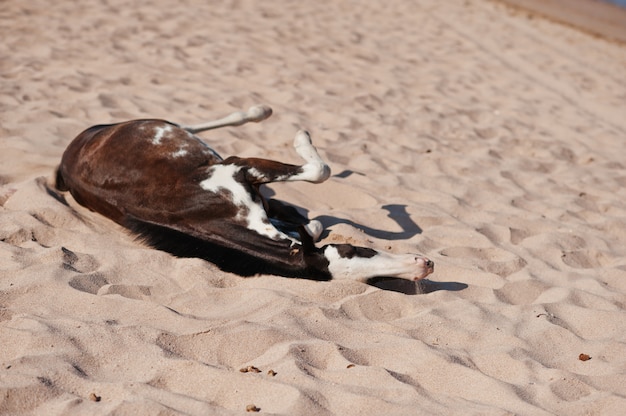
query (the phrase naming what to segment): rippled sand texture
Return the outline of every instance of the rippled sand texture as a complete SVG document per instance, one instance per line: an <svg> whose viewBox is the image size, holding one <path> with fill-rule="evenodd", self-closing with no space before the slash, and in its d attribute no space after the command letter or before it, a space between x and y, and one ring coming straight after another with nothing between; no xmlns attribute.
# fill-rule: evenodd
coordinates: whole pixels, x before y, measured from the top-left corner
<svg viewBox="0 0 626 416"><path fill-rule="evenodd" d="M626 406L626 79L626 47L487 1L236 1L56 2L8 0L0 12L0 414L224 414L243 414L248 406L265 414L302 415L548 415L618 415ZM202 134L221 154L266 157L288 162L299 160L290 144L298 128L308 128L335 175L322 185L296 184L273 186L268 192L304 208L331 229L324 241L345 241L398 252L419 251L436 260L436 273L420 286L398 281L323 283L266 276L245 279L222 272L199 259L180 259L143 247L108 220L48 194L45 186L69 141L89 125L156 116L182 123L198 123L260 102L273 106L275 115L263 123Z"/></svg>

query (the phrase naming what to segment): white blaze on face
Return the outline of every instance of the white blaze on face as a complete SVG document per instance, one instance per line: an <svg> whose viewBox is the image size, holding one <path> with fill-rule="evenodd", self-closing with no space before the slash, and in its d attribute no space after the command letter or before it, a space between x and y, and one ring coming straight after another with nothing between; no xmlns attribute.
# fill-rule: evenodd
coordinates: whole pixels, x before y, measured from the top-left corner
<svg viewBox="0 0 626 416"><path fill-rule="evenodd" d="M425 277L432 272L432 263L427 259L422 256L411 254L406 254L400 255L383 252L377 252L377 254L371 257L362 257L354 256L350 258L342 257L336 247L328 246L324 251L324 255L329 262L328 268L333 278L338 279L365 280L370 278L383 276L388 277L396 277L411 280L418 280Z"/></svg>
<svg viewBox="0 0 626 416"><path fill-rule="evenodd" d="M242 209L237 213L237 219L245 221L247 228L256 232L261 235L266 236L274 240L283 239L287 239L293 242L296 241L278 230L271 224L261 203L254 201L249 193L240 183L235 180L235 175L243 168L235 165L217 165L210 168L210 176L199 184L203 189L212 192L218 192L221 190L227 190L231 196L233 204Z"/></svg>

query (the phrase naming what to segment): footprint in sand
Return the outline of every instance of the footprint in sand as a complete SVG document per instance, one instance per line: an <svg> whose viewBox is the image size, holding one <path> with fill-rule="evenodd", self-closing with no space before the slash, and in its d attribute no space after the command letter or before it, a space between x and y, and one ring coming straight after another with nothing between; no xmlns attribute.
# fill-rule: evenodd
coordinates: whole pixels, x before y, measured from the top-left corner
<svg viewBox="0 0 626 416"><path fill-rule="evenodd" d="M109 283L102 274L96 271L100 265L98 261L92 256L88 254L73 251L65 247L61 247L60 251L62 256L62 267L67 270L81 274L71 278L68 283L73 289L92 294L97 294L101 287Z"/></svg>
<svg viewBox="0 0 626 416"><path fill-rule="evenodd" d="M141 300L151 296L151 287L143 285L129 285L109 284L108 280L100 273L97 272L89 274L83 275L72 278L68 283L72 288L77 290L95 295L114 295L116 294L131 299Z"/></svg>
<svg viewBox="0 0 626 416"><path fill-rule="evenodd" d="M508 282L501 288L494 291L497 297L504 302L514 305L518 305L531 304L544 292L550 288L550 286L538 280L523 280L521 281Z"/></svg>
<svg viewBox="0 0 626 416"><path fill-rule="evenodd" d="M80 253L75 252L65 247L61 247L61 251L63 256L63 268L81 273L90 273L96 271L100 265L98 261L92 256L88 254Z"/></svg>
<svg viewBox="0 0 626 416"><path fill-rule="evenodd" d="M585 249L587 250L564 251L561 256L562 262L571 267L579 269L589 269L604 266L607 262L605 256L601 252L591 249Z"/></svg>
<svg viewBox="0 0 626 416"><path fill-rule="evenodd" d="M412 300L402 297L397 297L385 291L377 291L361 295L346 299L341 305L341 310L345 315L351 319L357 320L364 319L373 321L388 322L400 319L414 312L415 305Z"/></svg>
<svg viewBox="0 0 626 416"><path fill-rule="evenodd" d="M353 362L344 356L345 349L332 342L326 341L319 341L317 342L311 342L304 344L295 343L290 346L288 355L295 363L298 368L306 373L314 372L317 370L344 369Z"/></svg>
<svg viewBox="0 0 626 416"><path fill-rule="evenodd" d="M164 352L168 356L179 357L196 361L234 368L241 368L244 363L250 363L264 354L275 345L280 345L290 340L290 335L284 331L240 320L233 320L232 322L216 326L204 331L187 334L176 334L169 332L163 332L157 338L156 343ZM246 348L237 348L244 344Z"/></svg>
<svg viewBox="0 0 626 416"><path fill-rule="evenodd" d="M581 381L575 378L565 378L552 382L550 385L550 389L555 396L564 401L576 401L591 394L591 388Z"/></svg>
<svg viewBox="0 0 626 416"><path fill-rule="evenodd" d="M493 224L484 224L475 230L482 234L495 244L511 243L515 245L518 245L528 238L542 233L546 226L538 222L526 221L525 223L515 224L517 220L513 220L505 225Z"/></svg>
<svg viewBox="0 0 626 416"><path fill-rule="evenodd" d="M11 320L14 314L11 310L2 306L0 306L0 322Z"/></svg>
<svg viewBox="0 0 626 416"><path fill-rule="evenodd" d="M146 298L151 296L151 287L143 285L119 285L113 284L109 285L105 284L98 289L97 294L100 295L112 295L116 294L130 299L142 300Z"/></svg>
<svg viewBox="0 0 626 416"><path fill-rule="evenodd" d="M100 289L102 287L108 284L108 282L102 274L98 273L91 274L83 275L72 278L68 283L71 287L77 290L88 293L96 295Z"/></svg>
<svg viewBox="0 0 626 416"><path fill-rule="evenodd" d="M475 260L476 264L481 270L498 275L503 278L522 269L527 263L525 260L511 252L497 248L484 248L462 247L450 247L440 251L440 254L445 257L471 259Z"/></svg>

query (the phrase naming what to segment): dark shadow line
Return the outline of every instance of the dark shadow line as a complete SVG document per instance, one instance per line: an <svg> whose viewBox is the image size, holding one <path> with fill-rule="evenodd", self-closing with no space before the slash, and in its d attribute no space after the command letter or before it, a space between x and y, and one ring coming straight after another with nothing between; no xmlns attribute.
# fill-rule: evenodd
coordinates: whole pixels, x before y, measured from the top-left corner
<svg viewBox="0 0 626 416"><path fill-rule="evenodd" d="M331 176L343 179L344 179L354 174L355 174L362 176L367 176L363 173L350 170L344 170L341 172L333 175Z"/></svg>
<svg viewBox="0 0 626 416"><path fill-rule="evenodd" d="M377 277L368 279L366 283L379 289L401 293L408 295L428 294L437 291L460 291L465 289L469 286L465 283L455 282L437 282L426 279L416 282L398 278L390 277Z"/></svg>
<svg viewBox="0 0 626 416"><path fill-rule="evenodd" d="M347 224L359 229L368 235L375 238L387 240L394 240L409 239L414 236L422 233L422 229L411 219L410 214L406 211L407 206L400 204L388 204L381 207L388 212L387 216L393 220L403 230L398 232L387 231L363 225L350 220L327 215L319 216L315 218L321 222L325 229L337 224Z"/></svg>

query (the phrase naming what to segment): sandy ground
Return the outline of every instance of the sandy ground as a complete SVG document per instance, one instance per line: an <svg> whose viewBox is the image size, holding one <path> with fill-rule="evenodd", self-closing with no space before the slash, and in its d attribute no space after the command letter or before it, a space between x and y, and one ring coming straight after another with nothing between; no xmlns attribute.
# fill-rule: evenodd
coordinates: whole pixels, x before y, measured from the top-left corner
<svg viewBox="0 0 626 416"><path fill-rule="evenodd" d="M598 36L614 41L626 44L626 9L606 0L499 0L509 5L531 13L530 17L535 14L584 31L593 35Z"/></svg>
<svg viewBox="0 0 626 416"><path fill-rule="evenodd" d="M626 407L626 103L626 47L489 1L463 0L300 2L282 0L210 2L183 0L72 2L7 0L0 11L0 414L74 415L245 414L249 405L262 414L301 415L619 415ZM291 143L297 128L307 128L335 175L325 184L275 185L268 191L306 210L330 229L324 241L346 241L396 252L422 252L437 262L435 273L421 285L390 280L367 284L349 281L317 282L266 276L245 279L222 272L199 259L181 259L141 246L115 224L68 201L69 206L47 194L44 187L70 140L89 125L146 117L160 117L182 123L197 123L258 103L270 104L276 115L262 123L202 134L223 155L257 156L297 163Z"/></svg>

